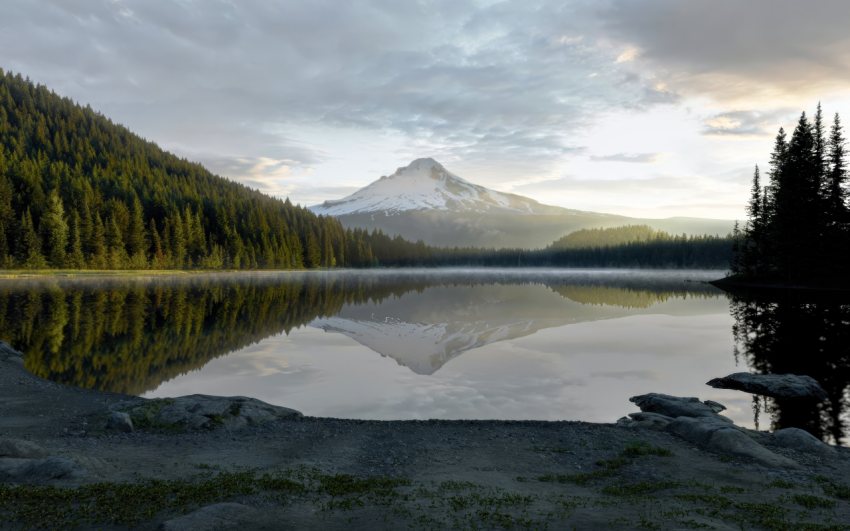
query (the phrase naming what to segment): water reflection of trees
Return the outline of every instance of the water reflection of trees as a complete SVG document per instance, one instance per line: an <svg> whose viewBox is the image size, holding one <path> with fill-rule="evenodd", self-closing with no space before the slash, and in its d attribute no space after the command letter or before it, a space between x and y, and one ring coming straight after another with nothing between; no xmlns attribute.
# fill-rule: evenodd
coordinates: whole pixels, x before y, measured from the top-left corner
<svg viewBox="0 0 850 531"><path fill-rule="evenodd" d="M138 395L159 386L161 382L201 367L213 359L307 324L315 319L337 314L346 304L379 304L384 300L433 287L544 284L573 301L584 303L645 307L672 297L717 296L718 290L710 286L677 282L662 285L632 280L580 281L566 285L562 279L489 277L474 274L451 277L436 275L377 275L311 274L265 275L202 276L179 279L111 279L78 281L38 280L0 284L0 338L26 353L26 367L37 375L66 384Z"/></svg>
<svg viewBox="0 0 850 531"><path fill-rule="evenodd" d="M840 443L847 434L848 424L847 420L850 380L850 296L843 299L791 292L773 293L734 292L731 302L731 310L736 322L732 330L736 340L736 356L742 356L750 368L760 374L787 374L808 375L820 382L829 395L824 403L774 400L772 410L772 429L795 427L803 429L824 440Z"/></svg>

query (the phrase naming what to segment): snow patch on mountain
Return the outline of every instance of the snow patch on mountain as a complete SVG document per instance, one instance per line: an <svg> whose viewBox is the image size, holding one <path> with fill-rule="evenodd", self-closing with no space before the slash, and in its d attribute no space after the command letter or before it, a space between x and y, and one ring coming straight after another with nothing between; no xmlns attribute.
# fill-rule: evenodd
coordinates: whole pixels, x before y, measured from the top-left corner
<svg viewBox="0 0 850 531"><path fill-rule="evenodd" d="M438 162L431 158L420 158L389 176L385 176L345 198L309 207L314 213L333 216L339 216L360 213L379 212L389 215L410 211L445 211L534 215L556 208L543 205L531 199L513 194L502 193L471 183L448 171ZM559 209L567 213L578 212Z"/></svg>

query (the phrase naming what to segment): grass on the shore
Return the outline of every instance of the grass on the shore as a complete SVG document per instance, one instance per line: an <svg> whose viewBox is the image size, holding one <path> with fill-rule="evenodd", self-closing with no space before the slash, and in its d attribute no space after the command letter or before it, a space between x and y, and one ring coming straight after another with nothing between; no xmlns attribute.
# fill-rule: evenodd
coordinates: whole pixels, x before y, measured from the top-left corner
<svg viewBox="0 0 850 531"><path fill-rule="evenodd" d="M81 525L120 525L130 528L159 516L178 516L208 504L255 495L287 506L311 504L318 518L341 517L349 522L362 518L378 518L374 526L387 525L416 529L524 529L573 528L568 521L590 510L607 516L609 527L714 529L712 522L724 521L742 529L762 529L774 531L847 531L849 526L835 522L836 511L848 509L833 497L847 501L850 487L819 476L804 484L780 480L767 484L758 484L749 489L732 485L708 485L695 481L662 480L633 483L615 482L595 491L596 497L568 495L554 485L542 494L512 492L501 488L456 481L417 484L407 479L381 476L361 477L345 474L324 474L320 469L307 467L263 473L255 470L221 471L219 466L197 464L200 473L192 480L160 480L140 477L135 483L101 483L72 488L0 485L0 526L21 529L73 529ZM614 474L592 478L601 481L611 478L633 461L623 457L639 450L634 460L648 455L665 456L670 451L634 441L619 454L626 461L611 468L606 460L599 465ZM753 502L754 494L763 498ZM814 496L817 491L828 497ZM617 508L620 516L612 516Z"/></svg>

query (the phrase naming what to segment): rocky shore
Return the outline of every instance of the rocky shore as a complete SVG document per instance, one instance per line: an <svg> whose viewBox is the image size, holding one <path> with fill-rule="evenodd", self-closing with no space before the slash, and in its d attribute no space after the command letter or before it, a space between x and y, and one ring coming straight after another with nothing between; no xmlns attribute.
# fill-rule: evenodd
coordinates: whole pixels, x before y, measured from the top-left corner
<svg viewBox="0 0 850 531"><path fill-rule="evenodd" d="M194 396L155 401L50 383L29 373L17 352L0 345L0 529L44 528L205 530L210 529L716 529L850 530L850 449L825 445L801 430L782 430L772 434L739 428L722 415L722 404L650 393L631 399L640 411L613 423L510 421L372 421L304 417L298 412L244 397Z"/></svg>

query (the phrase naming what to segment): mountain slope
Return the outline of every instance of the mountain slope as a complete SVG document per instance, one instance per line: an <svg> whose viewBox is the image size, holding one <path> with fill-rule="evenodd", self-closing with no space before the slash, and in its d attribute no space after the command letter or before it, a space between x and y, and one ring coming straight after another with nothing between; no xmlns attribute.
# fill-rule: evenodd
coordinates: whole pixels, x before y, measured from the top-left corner
<svg viewBox="0 0 850 531"><path fill-rule="evenodd" d="M672 234L713 235L726 235L733 229L733 221L695 218L646 219L583 211L545 205L527 197L499 192L471 183L448 171L434 159L422 158L388 176L384 176L349 196L309 207L315 213L336 217L346 228L357 228L399 236L410 241L420 241L433 246L541 248L574 231L585 229L611 228L627 225L646 225L657 231L665 231Z"/></svg>
<svg viewBox="0 0 850 531"><path fill-rule="evenodd" d="M421 158L413 161L408 166L399 168L391 176L384 176L351 195L339 200L329 201L308 208L319 214L338 216L377 212L390 215L413 211L423 212L430 211L524 215L580 215L596 217L608 217L607 215L543 205L532 199L518 195L498 192L469 182L450 172L432 158Z"/></svg>

